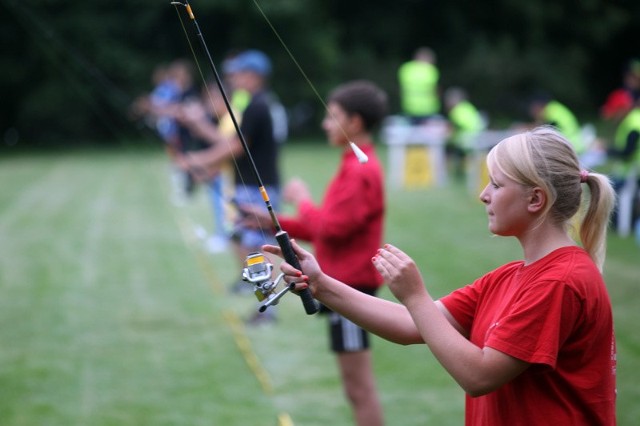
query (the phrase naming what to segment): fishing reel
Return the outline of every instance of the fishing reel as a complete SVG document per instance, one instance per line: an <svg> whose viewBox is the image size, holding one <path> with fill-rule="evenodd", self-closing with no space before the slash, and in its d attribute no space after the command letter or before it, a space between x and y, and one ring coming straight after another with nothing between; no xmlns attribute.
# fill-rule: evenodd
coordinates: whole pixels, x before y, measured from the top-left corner
<svg viewBox="0 0 640 426"><path fill-rule="evenodd" d="M285 274L281 273L275 280L271 280L273 270L273 266L261 252L255 252L248 255L245 261L245 266L242 273L242 279L254 285L254 293L260 304L258 308L259 312L263 312L270 306L276 305L281 297L291 289L286 284L281 290L277 291L277 287L283 279Z"/></svg>

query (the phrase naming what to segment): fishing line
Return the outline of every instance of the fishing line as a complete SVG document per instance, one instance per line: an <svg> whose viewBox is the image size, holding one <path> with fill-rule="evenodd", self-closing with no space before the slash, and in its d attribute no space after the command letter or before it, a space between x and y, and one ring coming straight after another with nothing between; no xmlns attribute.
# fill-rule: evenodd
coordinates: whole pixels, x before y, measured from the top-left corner
<svg viewBox="0 0 640 426"><path fill-rule="evenodd" d="M246 158L254 175L259 190L272 222L272 225L275 230L275 238L281 249L284 259L296 269L301 270L300 262L294 250L288 233L282 228L278 219L247 142L237 121L231 104L225 90L224 86L211 55L203 35L188 0L184 0L184 3L177 1L172 1L172 4L184 6L192 22L203 51L207 57L217 85L220 90L223 99L228 113L233 123L238 138L240 142ZM319 307L317 303L313 298L310 288L306 288L296 292L299 296L305 310L308 315L314 314L319 311Z"/></svg>
<svg viewBox="0 0 640 426"><path fill-rule="evenodd" d="M183 3L172 2L176 11L180 23L190 50L194 59L195 64L206 92L209 103L216 116L218 123L220 123L222 116L218 111L211 95L210 88L199 61L198 56L194 48L183 20L180 13L178 6L183 6ZM244 178L239 169L237 158L231 147L229 139L227 137L223 137L224 141L231 156L235 168L245 194L246 199L250 199L248 190ZM263 228L260 228L259 231L264 241L268 240ZM257 222L257 216L254 212L254 217ZM230 205L235 204L225 201Z"/></svg>
<svg viewBox="0 0 640 426"><path fill-rule="evenodd" d="M345 138L349 142L352 149L361 163L366 163L368 159L362 151L356 144L352 142L347 133L335 116L329 109L328 106L304 70L274 26L271 21L256 0L252 0L254 4L278 40L300 72L317 98L323 106L327 114L335 123L340 129Z"/></svg>

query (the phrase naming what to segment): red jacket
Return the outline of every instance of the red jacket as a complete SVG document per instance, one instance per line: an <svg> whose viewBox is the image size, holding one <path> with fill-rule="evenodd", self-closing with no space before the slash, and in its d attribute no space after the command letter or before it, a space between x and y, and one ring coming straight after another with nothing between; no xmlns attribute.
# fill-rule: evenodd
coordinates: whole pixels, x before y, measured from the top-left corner
<svg viewBox="0 0 640 426"><path fill-rule="evenodd" d="M379 288L384 281L373 265L371 260L382 243L384 214L384 183L382 169L372 144L364 144L360 147L370 159L366 164L360 164L350 149L344 152L339 169L327 188L322 203L316 206L311 200L300 203L296 217L278 217L282 228L288 232L291 237L312 243L318 263L325 273L353 287L371 289Z"/></svg>

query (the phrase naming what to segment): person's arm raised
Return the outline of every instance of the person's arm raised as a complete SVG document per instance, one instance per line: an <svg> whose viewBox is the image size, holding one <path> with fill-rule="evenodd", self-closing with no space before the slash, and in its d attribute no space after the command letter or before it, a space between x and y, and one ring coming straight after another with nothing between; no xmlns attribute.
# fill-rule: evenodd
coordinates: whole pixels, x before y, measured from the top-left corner
<svg viewBox="0 0 640 426"><path fill-rule="evenodd" d="M297 270L286 262L282 262L280 267L285 276L285 281L290 284L295 284L295 290L302 290L308 286L311 290L314 298L326 306L367 330L389 341L403 345L414 344L423 342L413 321L406 308L400 304L365 294L325 274L321 269L313 255L305 250L292 240L292 246L300 262L302 271ZM261 248L266 252L282 257L282 253L279 247L271 245L266 245Z"/></svg>
<svg viewBox="0 0 640 426"><path fill-rule="evenodd" d="M471 342L461 333L457 324L444 308L433 301L426 288L420 273L414 261L402 251L392 245L386 245L378 253L374 261L375 266L383 276L393 294L407 309L423 340L441 364L470 396L480 396L497 389L523 372L530 364L489 347L480 348Z"/></svg>

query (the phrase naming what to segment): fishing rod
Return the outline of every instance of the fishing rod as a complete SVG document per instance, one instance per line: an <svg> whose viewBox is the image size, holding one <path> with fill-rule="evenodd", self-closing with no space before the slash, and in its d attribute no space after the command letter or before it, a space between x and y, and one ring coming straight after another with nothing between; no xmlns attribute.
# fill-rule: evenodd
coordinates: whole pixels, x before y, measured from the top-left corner
<svg viewBox="0 0 640 426"><path fill-rule="evenodd" d="M207 58L226 107L234 126L237 135L241 143L244 152L248 159L255 178L258 183L260 193L264 201L272 222L272 224L275 229L275 238L282 251L284 259L296 269L301 270L301 265L292 247L289 235L281 226L271 203L270 199L244 136L239 125L221 79L194 14L188 0L181 1L172 1L171 5L182 6L185 8L194 27L201 46ZM320 308L314 299L309 288L306 289L296 292L300 297L306 313L310 315L317 313ZM291 290L295 284L291 284Z"/></svg>

